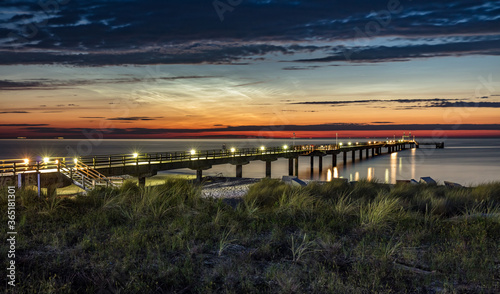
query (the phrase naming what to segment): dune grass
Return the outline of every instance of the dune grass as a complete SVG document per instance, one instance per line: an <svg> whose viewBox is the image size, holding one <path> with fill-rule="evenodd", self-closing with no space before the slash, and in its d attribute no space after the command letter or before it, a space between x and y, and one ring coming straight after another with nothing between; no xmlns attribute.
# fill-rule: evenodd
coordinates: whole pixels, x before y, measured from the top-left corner
<svg viewBox="0 0 500 294"><path fill-rule="evenodd" d="M48 195L38 198L32 190L17 190L17 220L16 268L18 282L14 293L332 293L500 293L500 183L491 183L472 188L449 188L434 186L401 184L393 186L363 180L352 186L339 182L311 184L305 187L292 187L277 180L265 179L253 185L235 210L220 199L201 198L201 186L182 179L171 179L160 185L140 188L133 182L127 182L119 189L95 189L86 196L66 197ZM6 189L2 187L0 206L7 212ZM8 246L3 242L0 247L0 256L7 256ZM7 222L7 213L2 213L2 224Z"/></svg>

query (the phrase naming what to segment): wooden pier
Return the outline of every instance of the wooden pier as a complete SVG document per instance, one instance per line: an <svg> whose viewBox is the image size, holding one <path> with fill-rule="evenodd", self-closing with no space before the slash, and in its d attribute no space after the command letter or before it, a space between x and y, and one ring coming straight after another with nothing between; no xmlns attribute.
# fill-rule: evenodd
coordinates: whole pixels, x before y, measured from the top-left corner
<svg viewBox="0 0 500 294"><path fill-rule="evenodd" d="M420 146L435 146L435 148L439 149L443 149L444 147L444 142L415 142L416 146L416 148L420 148Z"/></svg>
<svg viewBox="0 0 500 294"><path fill-rule="evenodd" d="M89 156L73 158L57 157L45 158L41 161L33 161L29 158L12 160L0 160L0 177L14 179L20 188L25 182L27 177L36 177L36 187L46 187L56 184L61 187L73 183L83 189L88 190L98 186L114 186L113 176L128 175L138 177L140 185L145 185L146 178L155 175L160 171L188 168L196 171L198 181L202 181L203 171L211 168L215 165L230 164L235 165L235 177L242 177L243 166L253 161L262 161L266 162L265 177L271 177L271 168L272 162L280 158L287 158L289 162L288 176L298 176L299 164L298 157L303 156L310 156L311 176L314 168L314 157L319 157L319 168L321 172L324 157L330 155L332 167L337 167L337 156L342 153L343 159L343 165L347 164L348 153L351 153L351 163L356 162L356 156L359 161L380 155L384 153L392 153L411 148L417 147L418 143L412 140L400 140L398 141L382 141L366 142L344 145L340 144L306 145L271 147L252 148L221 150L207 150L203 151L193 150L185 152L173 152L134 154L119 154L96 156Z"/></svg>

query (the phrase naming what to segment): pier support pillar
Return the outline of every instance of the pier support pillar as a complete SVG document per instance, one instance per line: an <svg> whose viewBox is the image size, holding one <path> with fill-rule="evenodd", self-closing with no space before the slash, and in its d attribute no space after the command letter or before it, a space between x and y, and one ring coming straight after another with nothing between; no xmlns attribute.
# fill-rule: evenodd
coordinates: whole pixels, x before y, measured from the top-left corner
<svg viewBox="0 0 500 294"><path fill-rule="evenodd" d="M198 182L202 182L202 174L203 170L199 169L196 171L196 181Z"/></svg>
<svg viewBox="0 0 500 294"><path fill-rule="evenodd" d="M266 161L266 176L267 178L271 178L271 161Z"/></svg>
<svg viewBox="0 0 500 294"><path fill-rule="evenodd" d="M319 175L323 174L322 173L322 171L323 165L322 156L319 156Z"/></svg>
<svg viewBox="0 0 500 294"><path fill-rule="evenodd" d="M38 171L37 173L37 192L39 199L41 196L41 175Z"/></svg>
<svg viewBox="0 0 500 294"><path fill-rule="evenodd" d="M332 154L332 167L336 167L337 165L337 154Z"/></svg>
<svg viewBox="0 0 500 294"><path fill-rule="evenodd" d="M242 165L236 165L236 178L242 178Z"/></svg>
<svg viewBox="0 0 500 294"><path fill-rule="evenodd" d="M345 150L343 153L343 165L346 166L347 164L347 153Z"/></svg>
<svg viewBox="0 0 500 294"><path fill-rule="evenodd" d="M294 159L295 163L295 176L297 176L298 178L299 170L299 158L297 157Z"/></svg>
<svg viewBox="0 0 500 294"><path fill-rule="evenodd" d="M314 156L310 156L310 174L311 178L313 177L314 169Z"/></svg>
<svg viewBox="0 0 500 294"><path fill-rule="evenodd" d="M363 158L363 151L361 148L359 151L359 160L362 160Z"/></svg>
<svg viewBox="0 0 500 294"><path fill-rule="evenodd" d="M351 159L353 164L355 161L355 150L352 151L352 157L351 155L352 158Z"/></svg>
<svg viewBox="0 0 500 294"><path fill-rule="evenodd" d="M368 158L369 156L369 149L367 149L369 148L365 149L366 156L364 157Z"/></svg>
<svg viewBox="0 0 500 294"><path fill-rule="evenodd" d="M145 187L146 181L146 177L138 177L138 183L139 187Z"/></svg>
<svg viewBox="0 0 500 294"><path fill-rule="evenodd" d="M293 158L289 158L288 161L288 174L289 176L293 176Z"/></svg>

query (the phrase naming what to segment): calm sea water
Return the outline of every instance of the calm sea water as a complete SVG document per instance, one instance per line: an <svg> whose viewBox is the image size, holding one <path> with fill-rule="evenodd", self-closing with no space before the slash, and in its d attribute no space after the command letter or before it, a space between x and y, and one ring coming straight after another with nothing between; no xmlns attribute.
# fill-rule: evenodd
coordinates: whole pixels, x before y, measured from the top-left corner
<svg viewBox="0 0 500 294"><path fill-rule="evenodd" d="M320 180L327 180L333 177L346 178L350 180L369 179L377 179L383 182L394 183L398 180L415 179L428 175L441 183L446 180L471 185L493 181L500 181L500 138L492 139L445 139L445 149L436 149L432 146L379 156L359 161L357 152L355 163L350 162L350 152L347 157L347 166L343 166L342 155L337 156L338 168L332 168L332 156L323 157L323 169L320 176L318 158L315 158L313 179ZM70 157L76 154L83 156L90 155L145 153L152 153L156 152L221 149L223 143L229 148L234 146L238 148L266 146L270 147L297 144L334 144L336 139L315 139L311 140L301 139L292 140L272 139L250 139L228 140L223 139L205 140L186 139L182 140L32 140L16 139L18 140L0 140L0 159L24 158L28 157L39 160L46 156L65 156ZM265 162L255 161L243 167L243 176L258 178L265 176ZM272 178L280 178L288 173L288 160L280 159L272 163ZM214 175L235 176L235 166L229 165L214 166L211 170L204 171L204 175ZM311 180L310 157L300 157L299 162L299 178ZM166 172L170 173L195 174L195 171L187 169ZM365 141L365 139L349 139L353 142L358 141ZM345 144L350 140L338 139Z"/></svg>

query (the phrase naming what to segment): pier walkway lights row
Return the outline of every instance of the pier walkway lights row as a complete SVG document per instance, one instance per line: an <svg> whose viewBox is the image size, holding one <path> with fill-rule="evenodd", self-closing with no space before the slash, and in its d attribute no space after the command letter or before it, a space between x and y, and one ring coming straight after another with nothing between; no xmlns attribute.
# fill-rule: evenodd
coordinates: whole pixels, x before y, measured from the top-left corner
<svg viewBox="0 0 500 294"><path fill-rule="evenodd" d="M309 145L283 145L274 147L262 146L251 148L241 148L232 147L228 150L199 150L193 149L186 151L173 152L145 153L131 152L127 154L116 154L97 156L86 156L75 158L42 156L40 161L30 162L30 158L7 160L0 160L0 177L16 177L23 174L35 174L48 181L52 174L60 173L72 180L85 189L102 184L111 184L108 177L124 175L134 175L141 178L140 183L145 184L145 178L156 174L160 171L185 168L196 170L197 179L201 181L202 171L210 169L215 165L231 164L236 166L236 176L241 177L243 173L243 166L253 161L266 161L266 177L271 176L271 163L281 158L288 161L289 175L298 175L298 158L302 156L319 157L331 156L331 166L337 166L337 156L341 154L345 165L347 161L347 154L351 153L351 163L357 161L380 155L384 153L392 153L415 147L419 145L436 145L436 148L444 148L444 143L428 142L417 142L413 140L397 140L390 141L350 142L346 143ZM382 148L386 149L386 152L382 152Z"/></svg>
<svg viewBox="0 0 500 294"><path fill-rule="evenodd" d="M49 164L51 160L50 161L50 157L44 157L42 162L44 163L42 164ZM26 166L27 165L30 163L30 159L26 158L24 160L23 158L23 162ZM59 164L59 159L55 159L54 162L55 164ZM74 162L77 163L78 159L76 158L74 158Z"/></svg>

